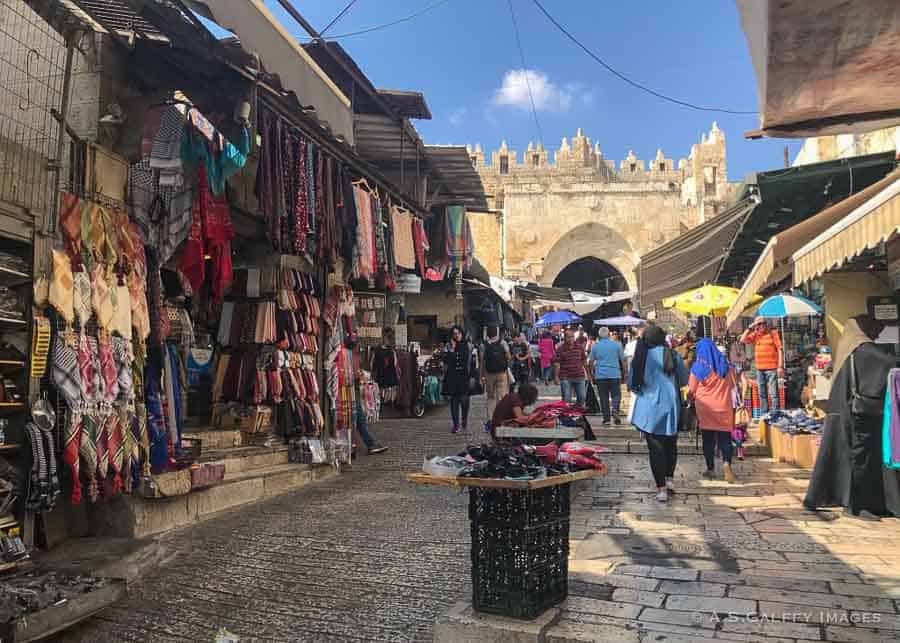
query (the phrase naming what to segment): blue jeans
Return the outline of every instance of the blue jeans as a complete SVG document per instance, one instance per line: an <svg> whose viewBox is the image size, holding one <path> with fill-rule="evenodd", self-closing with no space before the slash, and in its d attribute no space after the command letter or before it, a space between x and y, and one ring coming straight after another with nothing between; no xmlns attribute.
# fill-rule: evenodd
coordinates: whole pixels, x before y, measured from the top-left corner
<svg viewBox="0 0 900 643"><path fill-rule="evenodd" d="M357 400L356 411L356 418L355 427L363 442L368 449L375 445L375 441L368 430L368 424L366 415L359 400Z"/></svg>
<svg viewBox="0 0 900 643"><path fill-rule="evenodd" d="M546 382L550 382L553 378L553 367L552 365L542 369L542 379Z"/></svg>
<svg viewBox="0 0 900 643"><path fill-rule="evenodd" d="M777 370L757 370L757 382L759 391L760 407L760 414L765 415L770 410L777 410L779 406L778 388L777 381ZM767 398L771 400L771 406L768 402Z"/></svg>
<svg viewBox="0 0 900 643"><path fill-rule="evenodd" d="M560 379L561 395L562 401L569 402L571 397L573 389L576 397L576 403L580 406L584 406L586 398L586 381L583 379Z"/></svg>
<svg viewBox="0 0 900 643"><path fill-rule="evenodd" d="M596 379L596 387L603 418L604 422L610 422L611 415L618 416L620 412L621 396L621 383L619 378L614 379Z"/></svg>
<svg viewBox="0 0 900 643"><path fill-rule="evenodd" d="M716 448L718 447L724 463L731 464L733 451L731 432L727 431L707 430L701 430L703 450L706 463L707 469L711 471L715 468L715 456Z"/></svg>

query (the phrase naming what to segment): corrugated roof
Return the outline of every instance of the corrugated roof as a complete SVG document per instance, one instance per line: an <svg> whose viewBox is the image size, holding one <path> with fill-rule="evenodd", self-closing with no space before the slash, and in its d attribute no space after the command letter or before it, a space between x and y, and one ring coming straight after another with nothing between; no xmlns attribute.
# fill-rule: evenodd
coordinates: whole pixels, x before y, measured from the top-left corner
<svg viewBox="0 0 900 643"><path fill-rule="evenodd" d="M432 116L424 97L423 93L416 91L409 91L386 89L378 89L377 92L379 96L401 115L410 118L426 120L430 120Z"/></svg>
<svg viewBox="0 0 900 643"><path fill-rule="evenodd" d="M425 145L425 149L430 167L439 175L443 183L443 188L437 195L437 201L444 201L448 200L474 208L487 208L487 203L484 186L481 177L473 166L467 150L464 146Z"/></svg>
<svg viewBox="0 0 900 643"><path fill-rule="evenodd" d="M168 37L154 25L139 14L125 0L72 0L75 4L87 13L107 30L120 35L134 34L138 37L144 37L155 40L168 41Z"/></svg>

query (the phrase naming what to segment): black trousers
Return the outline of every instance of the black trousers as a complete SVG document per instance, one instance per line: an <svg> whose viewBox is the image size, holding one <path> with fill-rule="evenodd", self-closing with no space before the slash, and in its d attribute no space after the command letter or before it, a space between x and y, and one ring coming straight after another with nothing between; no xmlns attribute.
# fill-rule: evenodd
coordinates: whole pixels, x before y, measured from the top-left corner
<svg viewBox="0 0 900 643"><path fill-rule="evenodd" d="M651 470L657 487L664 487L667 477L673 477L677 462L677 434L669 436L644 433L647 444Z"/></svg>
<svg viewBox="0 0 900 643"><path fill-rule="evenodd" d="M720 452L724 463L731 464L733 451L732 446L731 431L701 430L703 451L708 471L715 469L715 456L716 446L718 446Z"/></svg>
<svg viewBox="0 0 900 643"><path fill-rule="evenodd" d="M604 421L610 421L611 415L618 416L620 412L621 396L621 383L620 379L596 379L596 387Z"/></svg>

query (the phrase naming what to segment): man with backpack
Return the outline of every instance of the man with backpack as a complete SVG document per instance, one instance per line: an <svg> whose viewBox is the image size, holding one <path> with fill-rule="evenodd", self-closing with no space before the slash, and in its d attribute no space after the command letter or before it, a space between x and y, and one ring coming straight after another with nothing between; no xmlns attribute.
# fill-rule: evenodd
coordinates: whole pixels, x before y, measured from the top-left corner
<svg viewBox="0 0 900 643"><path fill-rule="evenodd" d="M488 326L487 331L487 339L482 348L481 362L481 376L487 398L487 417L492 418L497 402L509 393L509 382L508 371L510 363L510 352L507 343L499 338L499 330L497 326Z"/></svg>

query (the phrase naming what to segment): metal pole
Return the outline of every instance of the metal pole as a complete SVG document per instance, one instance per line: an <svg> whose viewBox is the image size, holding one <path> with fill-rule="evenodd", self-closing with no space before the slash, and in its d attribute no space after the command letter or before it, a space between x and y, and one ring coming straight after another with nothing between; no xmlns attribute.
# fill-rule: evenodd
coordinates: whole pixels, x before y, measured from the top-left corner
<svg viewBox="0 0 900 643"><path fill-rule="evenodd" d="M48 162L48 173L52 178L49 187L49 193L50 197L46 229L47 234L51 236L56 235L58 219L58 195L60 175L65 144L65 139L67 128L67 117L70 99L71 81L74 52L76 43L75 33L69 33L66 38L67 46L60 112L60 118L58 124L56 153L55 158Z"/></svg>

